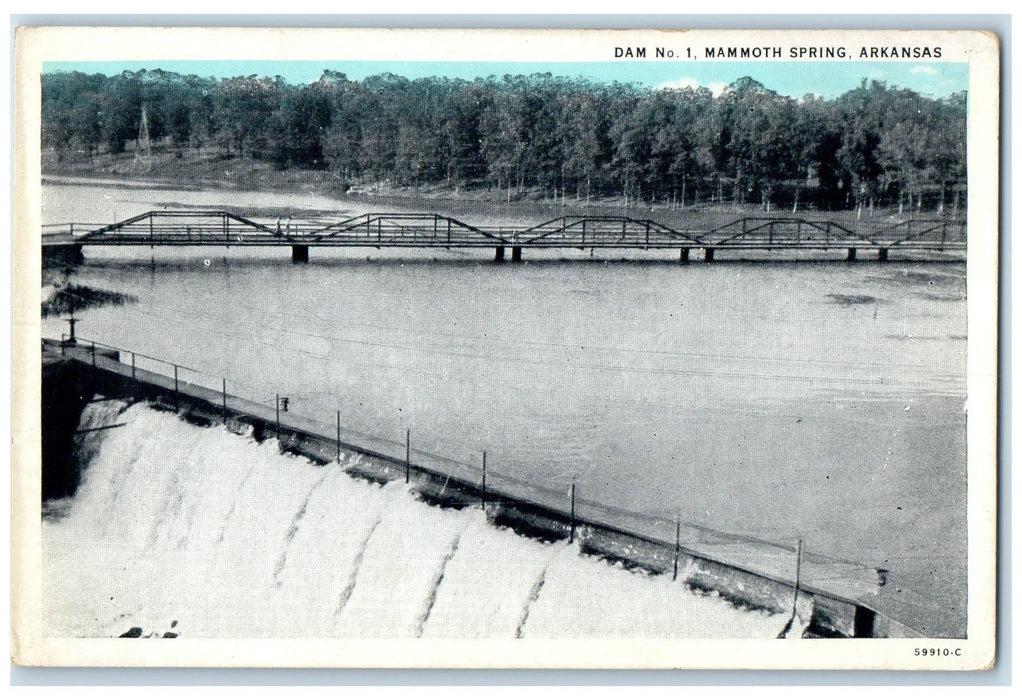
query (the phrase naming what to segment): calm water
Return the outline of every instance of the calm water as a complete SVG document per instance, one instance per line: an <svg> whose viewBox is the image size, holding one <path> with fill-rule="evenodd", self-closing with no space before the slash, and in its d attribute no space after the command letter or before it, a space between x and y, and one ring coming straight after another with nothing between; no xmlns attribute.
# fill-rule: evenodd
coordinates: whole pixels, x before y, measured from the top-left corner
<svg viewBox="0 0 1022 700"><path fill-rule="evenodd" d="M813 550L889 568L900 586L946 612L951 625L965 620L965 412L966 313L964 264L696 263L531 260L522 265L493 265L486 254L397 260L372 250L373 259L313 249L309 266L291 265L288 250L162 251L109 249L85 251L89 261L74 274L77 283L130 293L138 303L82 312L79 334L208 372L211 387L225 375L233 392L272 404L274 393L290 396L293 411L330 421L339 408L347 427L401 441L410 427L416 446L475 464L485 448L489 467L559 488L575 477L581 494L610 504L788 542L802 535ZM61 186L44 186L44 222L119 220L162 204L268 206L274 196ZM291 198L289 204L345 211L343 203ZM43 322L44 335L59 336L67 324L52 318Z"/></svg>

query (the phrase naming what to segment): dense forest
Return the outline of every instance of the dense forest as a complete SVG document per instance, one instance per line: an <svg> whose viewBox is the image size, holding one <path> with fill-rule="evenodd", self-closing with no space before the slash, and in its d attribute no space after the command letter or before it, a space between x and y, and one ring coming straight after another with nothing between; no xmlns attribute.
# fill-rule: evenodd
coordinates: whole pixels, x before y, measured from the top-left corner
<svg viewBox="0 0 1022 700"><path fill-rule="evenodd" d="M388 73L353 82L341 73L326 70L317 82L294 86L283 79L252 76L218 79L153 70L109 76L61 72L42 75L42 141L61 161L134 151L143 140L155 152L202 150L223 158L244 158L269 163L279 169L329 169L347 186L386 181L395 185L449 184L461 188L489 188L510 199L529 187L563 198L625 197L625 201L698 205L724 202L772 207L837 209L885 207L955 213L963 206L966 180L966 93L935 99L873 81L833 99L783 97L749 77L739 79L717 96L706 88L651 89L629 84L605 84L544 74L495 77L470 81L437 77L411 80Z"/></svg>

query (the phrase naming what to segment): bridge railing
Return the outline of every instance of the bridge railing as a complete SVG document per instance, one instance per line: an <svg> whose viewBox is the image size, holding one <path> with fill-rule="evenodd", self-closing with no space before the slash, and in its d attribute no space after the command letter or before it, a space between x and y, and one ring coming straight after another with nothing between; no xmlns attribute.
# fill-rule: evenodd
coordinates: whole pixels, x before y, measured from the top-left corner
<svg viewBox="0 0 1022 700"><path fill-rule="evenodd" d="M222 410L226 423L229 415L246 415L258 419L267 428L264 437L280 436L281 429L301 431L328 444L336 442L337 455L352 450L383 458L407 473L421 473L474 485L487 503L531 503L560 515L565 522L592 524L665 547L670 547L780 579L794 580L796 544L725 531L681 519L678 515L655 509L627 509L586 497L588 484L579 474L561 473L553 477L525 476L508 471L481 452L477 463L454 459L415 446L420 437L410 430L395 440L354 430L344 424L342 414L317 418L299 414L287 396L245 386L222 376L124 348L80 337L73 341L62 333L60 351L74 359L163 389L168 395L194 397ZM882 582L875 567L803 549L802 582L808 590L816 589L849 601L868 600Z"/></svg>
<svg viewBox="0 0 1022 700"><path fill-rule="evenodd" d="M44 239L48 237L68 239L77 239L85 236L91 231L100 228L106 224L91 222L71 222L67 223L59 223L43 224L41 227L41 234Z"/></svg>

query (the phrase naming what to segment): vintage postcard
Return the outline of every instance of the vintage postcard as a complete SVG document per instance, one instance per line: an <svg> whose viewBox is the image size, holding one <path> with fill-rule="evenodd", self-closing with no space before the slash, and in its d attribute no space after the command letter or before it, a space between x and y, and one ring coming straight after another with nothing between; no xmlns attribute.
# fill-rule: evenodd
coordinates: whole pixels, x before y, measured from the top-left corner
<svg viewBox="0 0 1022 700"><path fill-rule="evenodd" d="M26 665L577 668L984 669L995 660L999 45L993 33L936 31L609 31L242 29L23 28L16 36L14 291L13 660Z"/></svg>

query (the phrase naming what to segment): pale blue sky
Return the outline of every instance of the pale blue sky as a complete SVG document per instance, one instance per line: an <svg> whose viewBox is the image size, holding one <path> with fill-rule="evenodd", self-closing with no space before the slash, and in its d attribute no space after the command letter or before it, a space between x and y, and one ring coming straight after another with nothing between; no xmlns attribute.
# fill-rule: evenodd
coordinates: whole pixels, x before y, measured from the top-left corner
<svg viewBox="0 0 1022 700"><path fill-rule="evenodd" d="M700 61L621 61L611 62L557 63L478 62L302 61L141 61L119 62L47 62L43 72L76 71L114 75L126 70L161 69L172 72L218 78L245 75L281 76L290 83L299 84L314 81L326 69L344 72L350 79L359 80L371 75L390 72L412 79L437 75L468 79L509 74L549 73L567 77L583 77L598 82L624 82L656 87L666 84L706 85L714 89L748 75L781 94L797 97L810 93L832 98L857 87L863 79L884 81L892 86L912 89L922 94L943 97L968 88L968 65L964 63L835 60L831 61Z"/></svg>

